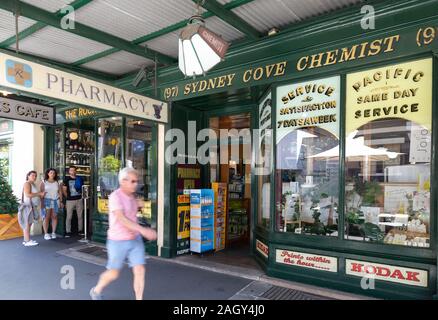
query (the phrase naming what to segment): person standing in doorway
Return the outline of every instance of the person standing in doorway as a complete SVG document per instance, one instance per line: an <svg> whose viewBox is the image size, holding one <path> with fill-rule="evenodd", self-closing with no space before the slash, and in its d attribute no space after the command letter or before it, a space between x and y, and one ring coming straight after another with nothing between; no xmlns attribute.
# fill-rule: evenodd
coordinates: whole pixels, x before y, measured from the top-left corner
<svg viewBox="0 0 438 320"><path fill-rule="evenodd" d="M136 299L142 301L145 281L145 249L142 237L148 240L156 240L157 235L155 230L140 225L137 220L137 213L139 205L135 197L138 181L138 172L132 168L123 168L119 174L119 180L120 188L114 191L109 198L109 225L107 243L108 260L105 272L101 274L97 285L90 290L90 295L93 300L102 300L102 293L103 289L118 278L124 262L127 257L129 265L132 268L134 280L133 285Z"/></svg>
<svg viewBox="0 0 438 320"><path fill-rule="evenodd" d="M83 179L76 175L76 167L70 165L69 170L69 175L64 178L63 183L63 193L66 200L66 210L67 214L66 223L66 233L65 237L71 237L71 223L73 214L73 210L76 209L78 220L78 231L79 235L83 235L83 208L82 193Z"/></svg>
<svg viewBox="0 0 438 320"><path fill-rule="evenodd" d="M41 184L40 188L42 192L46 192L42 203L42 207L43 227L45 233L44 238L45 240L56 239L57 215L60 207L62 208L63 205L62 200L62 194L61 189L58 182L58 175L56 170L50 167L45 173L44 181ZM52 223L52 231L51 236L48 232L48 230L50 219Z"/></svg>
<svg viewBox="0 0 438 320"><path fill-rule="evenodd" d="M23 245L27 247L39 245L36 241L30 239L30 232L33 221L38 221L40 217L40 206L41 200L44 196L46 192L39 192L35 184L37 177L37 171L30 171L26 176L26 181L23 187L22 202L28 206L28 210L24 210L23 215L19 217L20 223L23 229L24 238Z"/></svg>

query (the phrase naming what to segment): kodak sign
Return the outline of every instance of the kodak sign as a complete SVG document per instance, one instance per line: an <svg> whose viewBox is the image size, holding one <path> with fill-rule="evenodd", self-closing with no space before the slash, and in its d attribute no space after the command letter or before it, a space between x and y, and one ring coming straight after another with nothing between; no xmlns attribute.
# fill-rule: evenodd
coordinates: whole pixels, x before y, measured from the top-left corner
<svg viewBox="0 0 438 320"><path fill-rule="evenodd" d="M386 265L362 261L351 260L347 259L346 262L346 274L359 277L367 277L379 280L400 283L414 286L427 287L428 285L428 272L424 270L413 269L396 266Z"/></svg>

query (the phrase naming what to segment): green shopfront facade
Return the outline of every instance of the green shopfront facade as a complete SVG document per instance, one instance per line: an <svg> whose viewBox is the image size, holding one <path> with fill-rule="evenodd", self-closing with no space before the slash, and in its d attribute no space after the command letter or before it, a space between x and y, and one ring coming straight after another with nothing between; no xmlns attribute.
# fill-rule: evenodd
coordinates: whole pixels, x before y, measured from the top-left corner
<svg viewBox="0 0 438 320"><path fill-rule="evenodd" d="M0 88L9 92L14 96L19 96L16 101L39 102L47 109L52 108L55 119L38 123L51 124L42 126L44 131L44 144L43 171L37 173L41 179L47 168L56 168L60 182L67 175L70 165L76 166L77 175L84 179L84 184L89 187L87 204L88 208L88 239L99 242L105 242L108 225L108 195L118 187L118 173L121 168L128 166L133 167L139 171L140 175L137 193L139 199L143 200L143 207L138 214L140 224L149 225L158 230L163 227L157 225L158 212L164 208L158 204L163 194L163 166L158 163L163 153L164 131L168 115L167 103L116 87L111 84L23 55L19 55L3 50L0 53L0 64L5 66L4 71L9 76L0 78ZM38 105L33 109L19 104L5 103L1 111L6 115L15 108L27 117L23 121L35 122L45 114L37 109ZM56 234L65 235L65 209L58 217L58 224ZM158 241L148 242L147 250L150 254L158 255ZM78 231L77 218L72 220L72 232ZM22 77L26 78L24 82L19 81Z"/></svg>
<svg viewBox="0 0 438 320"><path fill-rule="evenodd" d="M133 76L107 83L90 83L91 79L57 68L51 72L75 81L80 77L84 85L78 92L92 87L111 90L119 96L124 88L125 102L154 96L158 109L162 108L162 118L157 118L153 109L147 114L115 108L97 104L96 99L76 100L66 95L1 82L2 88L55 103L60 120L55 127L46 127L45 167L57 166L58 142L65 148L65 140L71 130L85 130L93 143L93 173L89 175L94 188L91 214L93 241L105 241L108 220L105 211L105 195L97 188L103 180L107 185L116 175L112 166L112 178L100 171L99 162L111 153L116 155L117 167L129 165L132 160L133 140L143 141L147 147L142 160L148 159L148 201L149 222L158 229L158 241L149 246L151 254L173 259L177 254L177 166L164 161L165 150L172 144L164 139L168 129L177 128L187 132L188 121L194 121L198 130L209 127L210 118L243 113L251 114L250 129L272 129L272 138L252 148L251 179L251 217L250 233L251 253L268 275L368 295L387 298L437 298L437 268L438 223L437 214L437 160L435 154L437 135L438 37L438 1L403 1L369 1L375 10L375 29L362 29L360 6L298 24L271 37L233 44L223 62L205 77L184 79L177 66L159 68L157 76L158 90L150 85L139 88L131 87ZM51 66L28 57L23 60L7 51L8 58L32 66L35 75ZM201 167L202 187L209 188L209 165ZM70 117L79 108L86 110L81 117ZM131 132L135 125L145 129L138 135ZM256 165L261 157L269 174ZM89 96L96 95L96 89L91 89ZM65 170L66 162L62 161L61 170ZM41 81L50 80L45 73Z"/></svg>
<svg viewBox="0 0 438 320"><path fill-rule="evenodd" d="M211 117L248 112L251 116L251 129L272 129L271 145L267 139L252 151L251 179L252 191L251 253L268 275L368 295L387 298L432 298L437 296L437 232L436 145L437 97L435 93L438 84L437 53L438 1L375 1L376 29L362 30L360 8L352 9L306 23L259 41L233 46L222 65L204 77L184 80L175 66L164 69L159 76L160 98L170 103L168 128L178 128L187 132L187 121L195 121L198 129L207 128ZM162 257L175 257L177 249L177 192L176 188L177 166L165 163L164 226ZM262 156L270 165L269 175L259 175L256 159ZM202 187L209 187L209 165L202 166ZM142 92L151 93L152 88L145 87ZM265 197L267 187L270 197Z"/></svg>

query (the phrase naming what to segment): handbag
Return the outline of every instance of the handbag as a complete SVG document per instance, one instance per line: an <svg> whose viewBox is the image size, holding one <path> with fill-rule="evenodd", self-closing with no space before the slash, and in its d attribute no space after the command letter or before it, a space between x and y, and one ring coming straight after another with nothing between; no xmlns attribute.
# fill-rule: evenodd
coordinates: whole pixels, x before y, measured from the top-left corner
<svg viewBox="0 0 438 320"><path fill-rule="evenodd" d="M29 204L24 202L24 191L23 189L22 194L21 203L19 204L18 213L18 221L20 225L23 230L27 227L28 220L28 215L31 214L33 215L33 210L34 212L32 205Z"/></svg>

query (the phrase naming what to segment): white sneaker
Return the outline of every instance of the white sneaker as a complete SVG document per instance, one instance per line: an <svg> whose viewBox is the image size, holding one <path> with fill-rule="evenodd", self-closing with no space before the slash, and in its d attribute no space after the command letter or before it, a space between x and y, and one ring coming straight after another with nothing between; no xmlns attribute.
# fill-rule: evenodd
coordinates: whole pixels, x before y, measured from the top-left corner
<svg viewBox="0 0 438 320"><path fill-rule="evenodd" d="M27 242L23 242L23 245L26 247L37 246L38 244L38 243L33 241L29 241Z"/></svg>
<svg viewBox="0 0 438 320"><path fill-rule="evenodd" d="M48 233L44 235L44 239L47 240L51 240L52 239L50 235L50 233L49 235Z"/></svg>
<svg viewBox="0 0 438 320"><path fill-rule="evenodd" d="M51 235L51 239L56 239L57 235L56 237L56 233L52 233Z"/></svg>

